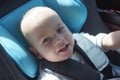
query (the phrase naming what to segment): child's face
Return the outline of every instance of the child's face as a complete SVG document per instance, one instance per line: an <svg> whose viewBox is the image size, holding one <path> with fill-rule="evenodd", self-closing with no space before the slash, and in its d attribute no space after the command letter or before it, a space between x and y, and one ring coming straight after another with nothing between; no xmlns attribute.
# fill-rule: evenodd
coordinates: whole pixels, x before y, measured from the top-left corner
<svg viewBox="0 0 120 80"><path fill-rule="evenodd" d="M43 23L42 21L42 25L41 23L40 26L37 27L34 31L34 42L35 42L34 46L36 49L39 55L40 55L44 58L49 61L56 62L63 61L69 58L73 53L74 41L71 33L66 26L61 20L58 15L55 15L51 17L45 19Z"/></svg>

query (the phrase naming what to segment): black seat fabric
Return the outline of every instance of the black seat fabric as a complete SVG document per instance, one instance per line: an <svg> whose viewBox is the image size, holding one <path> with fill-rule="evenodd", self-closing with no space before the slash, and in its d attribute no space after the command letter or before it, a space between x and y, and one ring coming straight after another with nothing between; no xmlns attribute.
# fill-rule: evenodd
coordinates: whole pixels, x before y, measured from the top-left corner
<svg viewBox="0 0 120 80"><path fill-rule="evenodd" d="M6 15L10 12L14 10L18 7L19 7L29 1L30 0L0 0L0 18L1 18Z"/></svg>
<svg viewBox="0 0 120 80"><path fill-rule="evenodd" d="M0 80L27 80L27 78L24 78L26 77L22 75L22 74L16 66L10 57L10 56L7 55L5 50L3 49L1 45L0 46Z"/></svg>
<svg viewBox="0 0 120 80"><path fill-rule="evenodd" d="M120 10L120 0L96 0L96 1L98 8L103 9L111 9Z"/></svg>
<svg viewBox="0 0 120 80"><path fill-rule="evenodd" d="M102 32L105 33L106 33L110 32L108 28L106 27L99 14L97 11L97 8L95 0L83 0L83 2L86 6L87 7L88 15L87 20L85 24L81 30L81 31L86 32L92 35L95 35Z"/></svg>

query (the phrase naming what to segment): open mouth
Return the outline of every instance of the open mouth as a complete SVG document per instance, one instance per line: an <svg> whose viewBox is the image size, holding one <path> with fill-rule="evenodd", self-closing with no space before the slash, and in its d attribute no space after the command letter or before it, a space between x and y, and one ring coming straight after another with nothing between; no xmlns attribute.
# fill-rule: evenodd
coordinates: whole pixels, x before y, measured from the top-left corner
<svg viewBox="0 0 120 80"><path fill-rule="evenodd" d="M68 50L68 44L66 45L57 52L64 52Z"/></svg>

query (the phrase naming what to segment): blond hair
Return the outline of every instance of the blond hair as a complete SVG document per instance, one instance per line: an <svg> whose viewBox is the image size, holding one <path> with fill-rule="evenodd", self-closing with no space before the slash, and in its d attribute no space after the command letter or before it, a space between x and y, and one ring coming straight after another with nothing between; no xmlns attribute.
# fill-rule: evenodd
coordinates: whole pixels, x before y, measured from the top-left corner
<svg viewBox="0 0 120 80"><path fill-rule="evenodd" d="M21 31L26 40L28 41L30 45L33 45L32 42L31 36L33 28L37 26L38 24L39 26L39 21L43 19L43 18L47 16L47 17L52 15L55 14L57 15L57 13L53 10L51 8L45 7L35 7L31 9L26 12L21 21L20 28L21 26Z"/></svg>

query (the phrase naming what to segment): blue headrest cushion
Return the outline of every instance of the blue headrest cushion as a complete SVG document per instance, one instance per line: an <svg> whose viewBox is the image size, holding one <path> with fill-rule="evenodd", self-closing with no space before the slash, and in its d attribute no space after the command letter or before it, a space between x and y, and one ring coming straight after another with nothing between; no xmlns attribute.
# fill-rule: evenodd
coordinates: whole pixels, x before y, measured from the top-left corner
<svg viewBox="0 0 120 80"><path fill-rule="evenodd" d="M87 16L87 10L83 3L79 0L43 0L46 5L50 7L56 11L61 17L62 19L70 30L73 32L80 32L80 30L83 26L84 22L85 23Z"/></svg>
<svg viewBox="0 0 120 80"><path fill-rule="evenodd" d="M35 77L37 73L38 69L38 64L36 63L34 58L32 54L27 51L15 38L5 29L4 30L3 26L0 26L0 43L4 48L9 55L15 62L23 72L27 75L31 77Z"/></svg>

